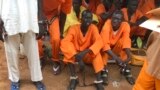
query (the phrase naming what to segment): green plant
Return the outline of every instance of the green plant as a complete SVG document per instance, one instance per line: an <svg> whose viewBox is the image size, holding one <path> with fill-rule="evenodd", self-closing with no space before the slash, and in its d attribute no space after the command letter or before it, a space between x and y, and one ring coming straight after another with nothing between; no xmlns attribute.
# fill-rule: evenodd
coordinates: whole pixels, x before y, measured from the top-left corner
<svg viewBox="0 0 160 90"><path fill-rule="evenodd" d="M139 55L139 51L142 47L142 43L143 44L142 40L139 36L136 41L137 43L137 45L139 49L138 48L138 53Z"/></svg>

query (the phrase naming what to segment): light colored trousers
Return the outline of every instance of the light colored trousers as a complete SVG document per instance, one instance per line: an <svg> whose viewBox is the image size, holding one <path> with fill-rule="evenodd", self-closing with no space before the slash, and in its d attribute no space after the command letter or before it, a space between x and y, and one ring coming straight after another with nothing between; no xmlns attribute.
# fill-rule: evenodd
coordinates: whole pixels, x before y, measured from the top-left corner
<svg viewBox="0 0 160 90"><path fill-rule="evenodd" d="M38 43L36 39L35 33L31 32L33 31L29 31L26 33L18 34L10 36L9 35L7 39L6 37L5 43L4 41L6 55L8 68L9 78L12 82L16 82L19 81L20 76L19 69L19 62L18 64L19 60L19 56L18 56L20 44L22 40L22 43L24 47L25 55L27 56L29 68L30 69L31 79L33 81L41 81L42 79L42 74L40 64L38 48Z"/></svg>

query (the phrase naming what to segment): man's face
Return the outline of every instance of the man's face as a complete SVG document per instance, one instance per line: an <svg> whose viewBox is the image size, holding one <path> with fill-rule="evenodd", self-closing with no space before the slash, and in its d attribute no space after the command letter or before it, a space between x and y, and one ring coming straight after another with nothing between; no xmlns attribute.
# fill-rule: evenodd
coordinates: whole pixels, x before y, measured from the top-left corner
<svg viewBox="0 0 160 90"><path fill-rule="evenodd" d="M81 0L73 0L73 7L74 11L76 11L80 10L80 7L82 3Z"/></svg>
<svg viewBox="0 0 160 90"><path fill-rule="evenodd" d="M81 20L83 25L85 26L89 26L92 22L92 13L88 12L84 12L83 14L82 12L82 19Z"/></svg>
<svg viewBox="0 0 160 90"><path fill-rule="evenodd" d="M121 24L123 17L124 16L119 13L115 13L112 15L111 22L112 26L114 31L118 30Z"/></svg>
<svg viewBox="0 0 160 90"><path fill-rule="evenodd" d="M128 4L128 8L131 12L135 12L138 6L138 0L132 0L134 1L130 0Z"/></svg>

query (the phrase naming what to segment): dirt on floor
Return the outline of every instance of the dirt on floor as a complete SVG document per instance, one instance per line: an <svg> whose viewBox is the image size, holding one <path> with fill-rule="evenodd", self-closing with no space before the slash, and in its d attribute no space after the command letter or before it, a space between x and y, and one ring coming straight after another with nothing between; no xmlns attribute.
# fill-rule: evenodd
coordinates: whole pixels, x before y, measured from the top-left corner
<svg viewBox="0 0 160 90"><path fill-rule="evenodd" d="M67 87L69 83L69 73L67 65L64 65L62 72L60 75L53 75L52 68L52 64L50 61L46 61L46 65L45 66L42 70L43 74L43 81L46 86L46 89L49 90L67 90ZM105 90L132 90L132 88L133 86L129 84L126 80L119 72L119 67L115 64L110 64L108 65L109 73L109 84L108 86L104 86L105 88ZM5 56L3 43L0 42L0 90L10 90L10 81L8 78L8 73L6 60ZM32 82L31 83L29 68L28 69L27 59L25 58L19 60L19 67L21 76L20 80L21 84L20 86L20 90L36 90L36 89ZM94 72L91 66L87 66L86 70L86 84L92 84L95 79ZM79 78L79 82L80 82L76 89L77 90L96 90L94 86L80 87L83 85L82 74L78 71L78 67L77 69L77 71ZM132 74L133 72L133 77L136 79L138 75L141 68L142 67L136 66L131 66Z"/></svg>

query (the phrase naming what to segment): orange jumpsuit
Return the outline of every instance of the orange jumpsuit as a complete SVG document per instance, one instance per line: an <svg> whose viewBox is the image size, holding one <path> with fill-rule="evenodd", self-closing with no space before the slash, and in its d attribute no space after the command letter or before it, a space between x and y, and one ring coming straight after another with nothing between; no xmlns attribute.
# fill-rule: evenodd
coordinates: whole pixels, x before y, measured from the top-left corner
<svg viewBox="0 0 160 90"><path fill-rule="evenodd" d="M124 20L126 21L132 22L133 23L137 23L135 22L143 16L143 14L137 9L136 11L131 17L130 21L129 21L128 17L128 13L127 8L123 8L122 11L124 15ZM130 37L134 36L132 35L144 36L146 32L146 29L142 28L138 26L131 26Z"/></svg>
<svg viewBox="0 0 160 90"><path fill-rule="evenodd" d="M52 53L53 59L54 61L58 61L59 59L60 42L60 33L59 20L58 16L60 12L61 11L66 14L70 13L72 5L72 0L43 0L43 11L45 16L47 17L48 21L54 20L50 23L49 28L50 40L52 47ZM39 41L39 50L40 52L41 50L40 55L44 55L42 53L43 49L41 45L43 45L41 41Z"/></svg>
<svg viewBox="0 0 160 90"><path fill-rule="evenodd" d="M130 27L128 23L126 22L122 22L120 27L119 30L115 31L117 32L113 31L113 29L111 24L111 20L110 19L106 21L104 25L100 34L102 38L102 40L104 44L103 48L102 49L102 56L105 66L107 63L106 59L107 61L109 58L108 53L107 55L104 51L110 50L110 49L116 54L123 60L126 60L127 58L126 52L122 49L127 48L131 48L131 41L129 36L130 34Z"/></svg>
<svg viewBox="0 0 160 90"><path fill-rule="evenodd" d="M62 51L64 54L64 60L62 61L69 63L67 62L72 63L74 64L75 62L74 55L81 51L88 49L89 49L93 52L92 53L88 53L84 58L84 62L89 63L91 63L93 65L95 72L96 73L100 72L104 67L103 64L104 66L101 55L100 54L100 49L101 49L103 44L97 28L94 24L91 24L88 29L88 31L87 31L85 36L83 36L83 35L80 28L81 25L79 24L75 24L77 25L74 25L70 27L68 32L65 38L61 41L61 45L60 47Z"/></svg>
<svg viewBox="0 0 160 90"><path fill-rule="evenodd" d="M82 4L84 4L82 5L89 9L92 13L95 13L96 11L97 6L101 3L101 0L89 0L89 4L87 6L86 4L84 0L83 0Z"/></svg>

